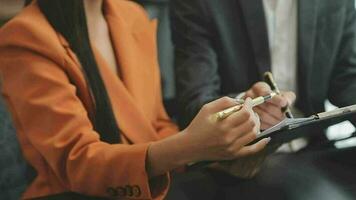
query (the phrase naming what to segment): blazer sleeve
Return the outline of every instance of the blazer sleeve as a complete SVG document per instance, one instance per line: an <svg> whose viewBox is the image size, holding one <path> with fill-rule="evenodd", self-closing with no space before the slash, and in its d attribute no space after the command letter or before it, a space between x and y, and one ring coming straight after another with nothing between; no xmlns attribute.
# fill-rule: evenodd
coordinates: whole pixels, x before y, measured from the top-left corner
<svg viewBox="0 0 356 200"><path fill-rule="evenodd" d="M356 104L356 43L356 14L355 5L353 0L346 0L345 7L346 12L344 19L344 28L339 46L338 53L336 59L335 65L331 76L328 95L329 98L332 103L338 106L347 106L352 104ZM352 123L356 124L356 118Z"/></svg>
<svg viewBox="0 0 356 200"><path fill-rule="evenodd" d="M206 13L205 5L204 1L196 0L172 0L171 6L172 37L175 49L175 67L177 95L179 110L179 125L183 128L187 126L204 104L213 100L220 96L220 79L218 73L218 67L217 56L212 43L214 40L214 32L209 21L209 17Z"/></svg>
<svg viewBox="0 0 356 200"><path fill-rule="evenodd" d="M161 81L159 73L158 66L156 72L158 78L156 80L156 109L157 113L155 122L153 124L155 128L160 139L164 139L165 138L173 135L177 133L178 132L178 128L172 121L168 115L163 104L162 97Z"/></svg>
<svg viewBox="0 0 356 200"><path fill-rule="evenodd" d="M163 194L167 189L168 181L159 186L151 186L146 170L145 161L149 143L131 145L119 144L111 145L100 141L98 133L94 131L86 110L76 95L76 88L69 80L65 72L61 67L64 61L52 60L38 52L32 51L28 49L12 47L0 48L0 72L2 79L2 92L12 112L18 131L23 132L33 146L41 155L45 161L68 190L92 196L109 197L116 197L121 198L126 195L126 199L149 199L154 198L154 194L158 196ZM128 187L132 189L131 194L122 192Z"/></svg>

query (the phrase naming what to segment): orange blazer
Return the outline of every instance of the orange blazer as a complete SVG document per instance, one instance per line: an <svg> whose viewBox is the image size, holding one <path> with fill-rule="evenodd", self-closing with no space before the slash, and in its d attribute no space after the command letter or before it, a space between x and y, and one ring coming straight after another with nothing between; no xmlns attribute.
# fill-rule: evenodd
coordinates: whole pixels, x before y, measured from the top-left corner
<svg viewBox="0 0 356 200"><path fill-rule="evenodd" d="M149 20L142 8L132 2L124 0L104 0L104 13L109 26L115 51L120 68L121 79L110 69L98 51L94 47L94 53L108 92L119 125L122 131L123 144L111 145L100 141L98 133L94 131L89 118L93 113L92 101L78 60L66 41L49 25L36 2L31 4L0 30L0 71L2 86L2 93L12 114L20 143L25 157L37 172L37 176L23 195L23 199L27 199L72 191L91 196L112 197L123 199L162 199L167 191L169 180L168 175L152 179L148 178L145 166L147 150L150 143L176 133L177 129L167 116L162 103L159 70L156 51L156 23Z"/></svg>

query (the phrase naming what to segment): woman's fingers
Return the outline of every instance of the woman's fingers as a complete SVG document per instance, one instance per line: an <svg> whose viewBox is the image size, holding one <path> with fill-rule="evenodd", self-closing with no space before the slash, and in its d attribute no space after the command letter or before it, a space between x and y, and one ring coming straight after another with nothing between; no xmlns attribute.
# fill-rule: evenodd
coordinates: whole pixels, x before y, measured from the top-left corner
<svg viewBox="0 0 356 200"><path fill-rule="evenodd" d="M223 110L231 107L237 105L236 99L235 101L234 99L227 97L223 97L214 101L204 105L201 110L205 113L208 113L213 114L219 112Z"/></svg>
<svg viewBox="0 0 356 200"><path fill-rule="evenodd" d="M257 123L253 120L249 120L239 126L236 127L231 130L227 136L229 141L230 141L233 143L237 140L239 140L244 137L245 137L245 135L250 134L250 136L246 136L246 137L251 138L251 141L255 139L258 136L256 136L259 130L259 125L257 128ZM243 140L236 145L235 143L235 146L240 145L241 147L245 145L250 142L244 143L246 140L247 139ZM256 132L253 137L252 131L253 132Z"/></svg>
<svg viewBox="0 0 356 200"><path fill-rule="evenodd" d="M240 149L241 150L237 153L237 157L242 157L258 153L259 152L265 148L268 143L269 143L271 139L269 138L265 138L256 143L252 145L246 146Z"/></svg>
<svg viewBox="0 0 356 200"><path fill-rule="evenodd" d="M233 128L237 126L239 126L244 123L248 121L252 121L253 123L254 119L253 118L255 117L253 113L245 106L243 106L240 111L234 113L222 121L230 128Z"/></svg>
<svg viewBox="0 0 356 200"><path fill-rule="evenodd" d="M233 140L227 149L228 157L228 159L232 159L236 157L238 152L246 145L252 142L256 139L259 132L259 127L255 126L253 127L249 127L250 131L239 136L236 136L235 134L235 140ZM240 129L239 132L241 131Z"/></svg>

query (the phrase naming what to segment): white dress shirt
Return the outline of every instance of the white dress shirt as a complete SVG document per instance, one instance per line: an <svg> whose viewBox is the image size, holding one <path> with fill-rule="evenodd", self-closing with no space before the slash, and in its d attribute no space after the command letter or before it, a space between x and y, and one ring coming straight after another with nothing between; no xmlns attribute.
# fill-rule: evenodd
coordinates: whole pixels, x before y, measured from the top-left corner
<svg viewBox="0 0 356 200"><path fill-rule="evenodd" d="M290 91L297 92L297 44L297 0L263 0L263 4L264 8L266 21L267 25L269 45L271 58L271 69L277 84L282 91Z"/></svg>
<svg viewBox="0 0 356 200"><path fill-rule="evenodd" d="M264 11L267 25L269 45L271 58L271 69L274 76L275 80L281 91L292 91L297 93L297 0L263 0ZM296 151L306 146L306 139L300 138L283 145L279 148L278 152L287 152ZM293 111L297 110L292 108ZM295 111L293 114L297 114Z"/></svg>

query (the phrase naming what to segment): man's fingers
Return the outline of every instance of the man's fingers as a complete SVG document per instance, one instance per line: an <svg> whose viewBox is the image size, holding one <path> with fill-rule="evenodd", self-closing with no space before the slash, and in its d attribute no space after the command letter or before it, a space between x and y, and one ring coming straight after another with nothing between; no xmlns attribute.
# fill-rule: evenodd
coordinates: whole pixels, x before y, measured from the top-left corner
<svg viewBox="0 0 356 200"><path fill-rule="evenodd" d="M255 107L254 109L257 114L259 115L261 122L262 123L267 123L271 125L274 125L280 122L281 120L280 118L276 118L269 113L263 110L259 107Z"/></svg>
<svg viewBox="0 0 356 200"><path fill-rule="evenodd" d="M245 97L255 98L259 96L263 96L269 94L271 92L271 88L270 87L267 83L263 82L257 82L246 92Z"/></svg>
<svg viewBox="0 0 356 200"><path fill-rule="evenodd" d="M284 107L288 105L288 100L284 97L281 95L277 95L272 98L273 99L268 100L268 103L272 104L280 108Z"/></svg>
<svg viewBox="0 0 356 200"><path fill-rule="evenodd" d="M282 92L282 94L276 96L270 100L268 102L273 104L282 108L283 107L289 106L293 104L296 99L296 97L295 93L291 92Z"/></svg>
<svg viewBox="0 0 356 200"><path fill-rule="evenodd" d="M294 92L283 92L282 95L287 101L288 102L288 106L293 105L296 99L296 96Z"/></svg>
<svg viewBox="0 0 356 200"><path fill-rule="evenodd" d="M260 125L261 130L267 130L267 129L272 127L274 125L263 122L261 122L261 127Z"/></svg>
<svg viewBox="0 0 356 200"><path fill-rule="evenodd" d="M265 103L257 107L259 108L273 117L278 120L281 120L285 118L285 116L283 112L282 111L281 107L279 107L273 104L266 102L268 103Z"/></svg>
<svg viewBox="0 0 356 200"><path fill-rule="evenodd" d="M271 120L269 115L267 114L262 110L257 107L253 108L255 109L256 113L260 115L260 113L263 117L260 116L260 123L261 121L260 128L261 130L265 130L273 126L278 123L279 123L279 121L275 119Z"/></svg>
<svg viewBox="0 0 356 200"><path fill-rule="evenodd" d="M255 83L252 87L252 91L258 96L263 96L268 94L272 92L270 87L267 83L263 82L259 82Z"/></svg>

